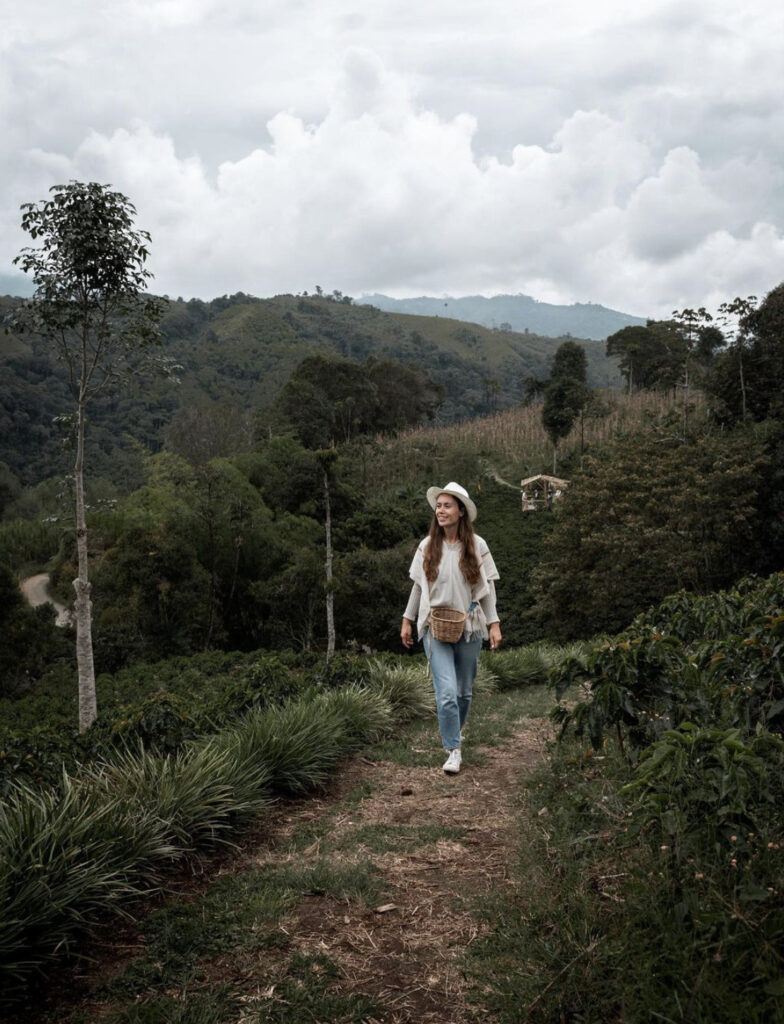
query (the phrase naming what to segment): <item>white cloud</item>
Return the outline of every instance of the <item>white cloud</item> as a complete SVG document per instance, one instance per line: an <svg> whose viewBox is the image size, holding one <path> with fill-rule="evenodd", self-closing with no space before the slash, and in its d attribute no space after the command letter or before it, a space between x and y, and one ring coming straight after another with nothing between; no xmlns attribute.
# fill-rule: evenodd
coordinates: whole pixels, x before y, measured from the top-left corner
<svg viewBox="0 0 784 1024"><path fill-rule="evenodd" d="M654 176L648 177L638 185L628 205L627 232L631 252L642 260L665 263L698 246L706 237L726 223L728 211L725 204L714 194L702 176L697 154L683 146L668 153L661 167Z"/></svg>
<svg viewBox="0 0 784 1024"><path fill-rule="evenodd" d="M512 6L509 0L455 0L447 6L390 0L359 8L344 1L223 5L214 0L93 0L65 21L61 6L34 0L0 44L0 128L9 144L0 158L0 259L6 263L24 241L17 228L19 203L43 197L50 184L76 177L108 181L132 197L140 225L153 233L152 268L162 292L211 296L240 289L262 295L323 285L353 294L377 290L396 293L526 291L542 299L596 301L644 315L770 288L781 280L784 213L784 107L780 71L782 14L772 0L754 0L742 10L727 0L675 4L646 0L633 9L618 0L578 8L567 1Z"/></svg>

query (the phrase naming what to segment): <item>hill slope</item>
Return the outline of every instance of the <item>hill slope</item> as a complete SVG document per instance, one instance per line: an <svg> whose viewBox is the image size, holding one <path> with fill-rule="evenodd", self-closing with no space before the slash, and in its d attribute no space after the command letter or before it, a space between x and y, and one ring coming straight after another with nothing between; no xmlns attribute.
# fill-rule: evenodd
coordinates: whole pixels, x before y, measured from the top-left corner
<svg viewBox="0 0 784 1024"><path fill-rule="evenodd" d="M151 452L161 449L167 427L179 409L219 402L253 413L270 407L297 362L309 354L334 355L360 362L374 356L419 364L446 392L440 419L450 421L518 405L526 376L545 377L560 340L487 328L446 318L384 313L373 307L323 298L286 295L264 300L241 294L207 303L197 300L171 302L163 324L164 352L183 367L179 386L163 380L135 381L132 391L99 397L92 406L89 433L91 474L130 483L127 461L117 458L118 451L131 452L138 443ZM0 462L5 462L23 484L30 485L64 470L69 462L62 457L62 436L52 420L72 408L63 368L39 338L4 336L0 361ZM599 342L585 341L589 380L594 387L619 384L617 370ZM0 299L0 313L11 308L15 300Z"/></svg>
<svg viewBox="0 0 784 1024"><path fill-rule="evenodd" d="M593 304L556 305L538 301L524 294L511 295L505 294L488 297L478 295L458 297L420 297L404 299L396 299L380 294L364 295L358 302L371 304L384 311L432 316L447 316L493 328L505 324L515 331L559 338L566 336L603 341L611 334L627 326L646 324L644 319Z"/></svg>

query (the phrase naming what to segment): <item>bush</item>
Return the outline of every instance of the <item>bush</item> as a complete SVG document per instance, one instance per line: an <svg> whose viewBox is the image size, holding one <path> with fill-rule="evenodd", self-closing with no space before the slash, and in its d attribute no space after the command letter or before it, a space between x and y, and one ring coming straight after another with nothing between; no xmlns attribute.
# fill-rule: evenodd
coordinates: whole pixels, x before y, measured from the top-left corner
<svg viewBox="0 0 784 1024"><path fill-rule="evenodd" d="M107 800L119 800L133 806L152 808L157 818L164 823L173 858L181 858L220 842L229 842L232 830L270 804L270 773L266 764L256 759L232 757L227 749L209 742L191 745L178 757L167 756L161 757L143 749L122 752L114 756L111 762L96 765L82 775L83 782L106 794Z"/></svg>
<svg viewBox="0 0 784 1024"><path fill-rule="evenodd" d="M324 785L335 764L347 746L342 715L327 706L306 699L261 711L250 712L237 727L210 739L219 748L226 748L243 763L252 759L263 762L269 770L271 786L274 790L291 794L301 794Z"/></svg>
<svg viewBox="0 0 784 1024"><path fill-rule="evenodd" d="M506 649L496 652L489 652L482 657L484 662L497 678L501 690L527 685L538 685L547 681L550 673L554 668L568 659L575 658L581 663L587 653L587 645L581 642L560 646L545 642L541 642L518 648Z"/></svg>
<svg viewBox="0 0 784 1024"><path fill-rule="evenodd" d="M433 711L434 707L433 690L429 678L427 666L420 661L388 662L375 657L367 662L367 684L370 689L384 698L390 705L397 721L404 721L423 716Z"/></svg>
<svg viewBox="0 0 784 1024"><path fill-rule="evenodd" d="M571 711L559 710L565 727L571 723L581 734L587 731L594 747L600 749L606 729L612 727L631 744L631 755L661 738L664 732L688 721L701 725L740 729L743 734L753 734L758 727L784 732L784 680L779 669L784 647L784 572L763 580L745 580L736 589L699 598L681 593L667 599L655 609L637 618L624 633L597 641L585 659L569 658L555 672L556 691L559 697L575 682L590 689L590 698L577 704Z"/></svg>
<svg viewBox="0 0 784 1024"><path fill-rule="evenodd" d="M160 753L177 753L189 739L214 731L252 708L260 709L300 694L307 687L306 676L293 670L280 655L212 652L191 658L177 657L155 664L126 669L113 676L104 674L97 679L99 717L91 730L79 736L76 731L76 684L73 671L52 671L33 694L14 700L0 701L5 727L0 726L0 792L4 792L14 777L24 777L33 782L57 783L64 765L70 771L77 764L111 756L112 750L141 747Z"/></svg>
<svg viewBox="0 0 784 1024"><path fill-rule="evenodd" d="M68 955L96 917L116 908L121 901L147 892L154 870L175 852L166 839L166 824L147 806L116 799L93 786L83 784L65 775L59 788L36 789L21 783L10 791L0 809L0 980L11 990L29 981L31 975Z"/></svg>
<svg viewBox="0 0 784 1024"><path fill-rule="evenodd" d="M601 756L587 756L584 747L568 735L525 787L527 810L515 879L521 895L496 899L486 907L489 933L471 947L472 967L480 985L482 1001L499 1023L567 1021L604 1024L660 1019L698 1024L778 1024L784 1011L780 961L784 940L784 912L779 895L784 881L782 742L768 735L746 742L725 730L688 730L667 738L642 760L633 781L627 761L609 741Z"/></svg>
<svg viewBox="0 0 784 1024"><path fill-rule="evenodd" d="M301 794L323 786L340 756L390 731L393 721L391 706L381 693L353 685L338 691L311 691L306 698L252 711L225 731L186 742L178 755L161 755L141 747L114 752L75 775L64 773L58 786L33 787L21 782L10 787L0 811L0 980L8 992L21 992L32 976L70 953L98 916L120 908L124 899L148 892L164 869L217 843L231 843L237 829L268 805L274 793Z"/></svg>
<svg viewBox="0 0 784 1024"><path fill-rule="evenodd" d="M672 864L699 866L706 861L716 864L718 854L724 861L715 865L725 872L730 866L730 858L744 856L744 867L751 867L750 858L758 846L780 839L779 807L784 806L784 741L764 731L744 742L737 729L700 728L685 722L679 729L668 731L661 740L646 749L635 771L635 779L620 791L637 797L635 828L642 833L651 833L653 843L669 851Z"/></svg>
<svg viewBox="0 0 784 1024"><path fill-rule="evenodd" d="M589 687L589 697L560 715L571 726L551 762L528 787L530 811L520 872L526 883L526 901L500 904L485 949L491 950L490 1003L502 1023L519 1020L522 1005L526 1020L641 1021L654 1017L704 1024L716 1022L774 1024L784 1016L781 955L784 944L784 911L780 897L784 879L784 739L779 735L782 692L780 667L784 576L745 581L732 591L699 598L680 593L667 599L619 635L599 640L585 659L569 658L553 672L559 693L575 682ZM576 744L572 732L589 734L593 749Z"/></svg>

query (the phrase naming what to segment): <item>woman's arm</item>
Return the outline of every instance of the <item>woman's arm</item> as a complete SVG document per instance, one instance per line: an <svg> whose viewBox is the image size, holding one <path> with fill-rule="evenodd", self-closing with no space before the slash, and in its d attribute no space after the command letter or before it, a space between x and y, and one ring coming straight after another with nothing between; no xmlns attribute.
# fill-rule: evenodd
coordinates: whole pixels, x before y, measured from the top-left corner
<svg viewBox="0 0 784 1024"><path fill-rule="evenodd" d="M496 608L496 596L494 582L488 581L489 588L488 592L479 602L482 608L488 626L490 647L494 650L500 646L502 638L499 619Z"/></svg>
<svg viewBox="0 0 784 1024"><path fill-rule="evenodd" d="M484 597L480 598L479 603L481 605L486 621L488 625L499 621L496 606L496 595L494 581L488 581L488 592Z"/></svg>
<svg viewBox="0 0 784 1024"><path fill-rule="evenodd" d="M501 643L502 639L500 624L497 620L489 626L489 642L492 650L497 650Z"/></svg>
<svg viewBox="0 0 784 1024"><path fill-rule="evenodd" d="M421 589L418 583L414 583L412 587L402 621L401 628L401 640L404 646L409 649L414 646L413 627L417 620L421 595Z"/></svg>

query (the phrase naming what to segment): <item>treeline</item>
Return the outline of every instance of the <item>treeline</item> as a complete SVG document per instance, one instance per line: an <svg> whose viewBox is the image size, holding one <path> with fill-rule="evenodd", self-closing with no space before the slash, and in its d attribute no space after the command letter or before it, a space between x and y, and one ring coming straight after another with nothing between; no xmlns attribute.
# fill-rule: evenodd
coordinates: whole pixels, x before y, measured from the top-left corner
<svg viewBox="0 0 784 1024"><path fill-rule="evenodd" d="M607 338L607 355L619 358L619 366L630 392L635 389L687 390L696 386L704 389L709 398L714 421L724 425L781 418L784 413L784 395L781 384L784 367L784 288L783 284L775 288L760 303L754 295L722 303L715 318L704 309L675 311L670 321L650 321L644 326L629 326Z"/></svg>
<svg viewBox="0 0 784 1024"><path fill-rule="evenodd" d="M770 573L784 565L784 402L781 382L784 377L784 285L779 285L760 302L738 299L721 307L726 317L736 318L726 338L704 310L678 312L672 321L625 328L607 340L608 351L618 355L630 388L660 389L675 395L672 414L636 432L622 436L584 456L583 465L564 498L536 576L537 608L552 636L566 638L622 629L635 614L680 588L703 594L729 585L747 572ZM698 386L705 399L704 414L696 412L691 396Z"/></svg>
<svg viewBox="0 0 784 1024"><path fill-rule="evenodd" d="M93 638L97 671L115 671L124 666L213 649L252 651L257 648L323 651L327 641L325 505L321 451L308 449L292 437L273 437L252 453L195 466L168 451L146 459L147 482L122 502L94 508L90 516L93 599ZM333 576L331 587L338 650L399 650L398 624L410 585L406 574L413 549L428 527L430 512L420 486L406 485L376 493L362 486L362 460L373 456L359 441L330 463ZM506 603L507 635L511 644L539 636L538 629L521 614L530 600L525 582L538 558L541 537L551 523L548 517L530 517L521 522L516 494L486 480L482 484L483 531L505 564L505 578L498 590ZM7 652L2 682L6 693L28 692L51 658L71 659L71 645L53 625L53 612L27 609L9 568L1 569L9 598L2 614ZM52 569L52 588L68 603L75 570L75 544L72 527L67 527ZM48 643L29 642L33 629L47 633Z"/></svg>
<svg viewBox="0 0 784 1024"><path fill-rule="evenodd" d="M332 601L337 648L397 649L397 621L407 593L407 560L429 517L422 489L442 476L458 478L480 493L481 528L504 567L499 592L508 643L579 638L625 626L635 614L681 586L701 594L729 584L747 572L770 573L781 566L784 442L772 374L781 359L781 287L737 319L733 335L697 373L694 354L711 348L697 329L681 323L667 373L647 379L621 362L636 395L644 383L668 396L656 414L640 412L616 438L603 439L599 426L619 400L593 392L586 377L566 390L571 433L560 432L560 470L571 484L551 515L522 515L515 490L492 480L496 458L509 469L508 438L444 426L427 434L405 434L406 427L435 419L443 390L416 364L372 357L362 363L325 354L308 354L287 376L275 400L248 422L217 403L207 411L194 406L168 430L166 448L140 456L140 481L127 497L109 499L100 479L91 494L90 546L95 652L99 671L212 649L323 649L329 640L326 605ZM48 503L49 530L59 530L59 550L52 564L53 587L69 603L75 570L73 521L66 489L59 507L52 492L26 491L28 502ZM0 535L0 554L10 570L47 561L56 548L30 558L35 523L17 523ZM11 639L4 686L9 693L27 690L40 673L40 657L29 659ZM548 469L546 448L535 439L522 443L511 472L525 474ZM570 367L585 373L581 348L566 341L550 367L552 382ZM268 303L226 300L222 311L271 316ZM28 610L15 601L9 636L30 627ZM350 303L309 296L295 302L350 311ZM333 579L325 578L327 503L330 511ZM524 410L533 424L549 407ZM659 333L659 326L626 330ZM690 387L672 387L688 375Z"/></svg>
<svg viewBox="0 0 784 1024"><path fill-rule="evenodd" d="M498 438L462 427L378 439L377 434L431 417L441 395L423 371L390 361L372 360L365 365L313 355L301 362L266 415L265 428L246 452L230 458L209 458L224 427L196 417L165 451L144 457L144 483L121 501L95 501L90 513L95 652L99 671L211 649L324 649L327 642L326 601L332 595L337 649L397 649L397 622L406 597L408 559L429 518L422 489L443 475L456 476L480 492L481 528L503 566L499 593L508 643L580 638L624 627L633 616L680 587L704 594L751 572L768 573L782 566L784 441L775 405L760 403L777 348L773 331L745 336L745 405L738 399L734 421L729 411L741 380L729 374L726 391L714 393L708 374L701 390L671 391L654 414L640 393L637 419L617 420L609 397L562 441L561 469L571 484L551 515L522 514L516 491L487 478L495 459L508 467L507 432L499 423ZM11 639L33 613L16 603L8 647L5 690L20 692L41 674L41 653L53 648L38 643L34 659L13 654L30 648ZM68 603L75 569L72 520L67 513L46 531L60 528L60 549L53 566L53 586ZM521 412L532 422L531 438L520 440L518 467L523 472L548 469L545 433L537 405ZM326 578L324 466L329 468L334 579ZM5 559L12 569L24 563L21 535L42 529L31 522L0 534L18 553ZM735 342L714 356L715 380L736 357ZM602 417L626 424L620 437L602 439ZM771 320L782 289L776 289L760 307ZM747 357L753 346L767 346L765 359Z"/></svg>
<svg viewBox="0 0 784 1024"><path fill-rule="evenodd" d="M91 404L87 456L92 478L124 492L143 481L142 453L161 451L171 440L191 431L194 413L213 425L212 456L230 455L252 446L258 413L264 418L296 366L308 356L345 359L357 364L390 360L422 371L445 396L437 411L441 419L452 420L484 414L519 403L524 378L543 375L559 341L534 335L504 334L459 321L383 313L371 306L357 306L323 295L285 295L263 300L239 293L206 302L196 299L170 301L161 323L162 354L178 367L179 383L147 373L136 373L122 389L99 394ZM67 472L70 460L62 455L71 441L71 425L67 418L72 406L65 368L36 334L4 335L0 374L0 514L26 514L31 508L24 490ZM617 379L614 360L608 360L600 343L586 342L589 378L596 387ZM0 297L0 318L10 322L16 302Z"/></svg>

